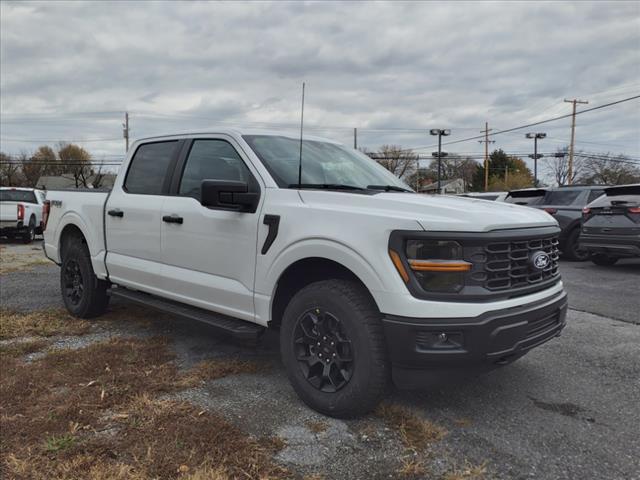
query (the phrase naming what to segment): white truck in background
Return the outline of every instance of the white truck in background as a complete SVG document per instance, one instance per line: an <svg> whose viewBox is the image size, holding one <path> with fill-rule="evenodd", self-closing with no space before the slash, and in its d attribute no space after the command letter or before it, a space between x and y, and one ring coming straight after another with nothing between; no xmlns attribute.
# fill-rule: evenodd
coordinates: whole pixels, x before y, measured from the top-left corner
<svg viewBox="0 0 640 480"><path fill-rule="evenodd" d="M508 364L559 334L565 325L567 298L558 270L558 225L547 213L519 206L458 197L418 195L380 165L359 152L328 140L275 133L222 130L208 133L176 135L139 140L133 144L111 191L48 191L49 213L44 245L46 256L61 266L61 291L67 310L83 319L103 314L111 295L206 323L236 338L257 339L268 328L279 329L282 360L292 385L303 401L321 413L338 417L353 417L373 409L392 381L401 388L422 388L443 377L474 374Z"/></svg>
<svg viewBox="0 0 640 480"><path fill-rule="evenodd" d="M0 187L0 236L6 237L10 240L16 239L20 239L25 243L31 243L35 238L35 234L42 234L43 218L43 213L45 198L45 192L32 188L10 187Z"/></svg>

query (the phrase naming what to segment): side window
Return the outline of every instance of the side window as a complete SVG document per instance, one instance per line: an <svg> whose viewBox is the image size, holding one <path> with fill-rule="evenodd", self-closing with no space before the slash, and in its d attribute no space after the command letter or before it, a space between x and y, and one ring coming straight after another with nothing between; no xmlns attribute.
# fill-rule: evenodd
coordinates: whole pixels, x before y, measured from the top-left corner
<svg viewBox="0 0 640 480"><path fill-rule="evenodd" d="M248 181L250 174L248 169L241 158L230 144L224 140L208 139L194 140L185 165L178 192L180 196L188 196L200 200L200 190L202 181L206 179L211 180Z"/></svg>
<svg viewBox="0 0 640 480"><path fill-rule="evenodd" d="M136 194L158 195L162 193L162 188L167 171L177 145L179 141L169 141L167 142L150 143L141 145L137 150L130 164L124 184L124 190L129 193Z"/></svg>
<svg viewBox="0 0 640 480"><path fill-rule="evenodd" d="M590 203L597 198L601 196L604 192L604 190L591 190L588 197L587 204Z"/></svg>

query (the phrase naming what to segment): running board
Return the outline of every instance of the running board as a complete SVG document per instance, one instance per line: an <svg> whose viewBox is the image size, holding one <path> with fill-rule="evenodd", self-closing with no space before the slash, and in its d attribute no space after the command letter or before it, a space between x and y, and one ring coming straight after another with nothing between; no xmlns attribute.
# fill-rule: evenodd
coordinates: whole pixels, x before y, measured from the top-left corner
<svg viewBox="0 0 640 480"><path fill-rule="evenodd" d="M153 295L124 288L118 287L109 289L109 295L121 298L158 310L174 315L207 324L221 332L243 341L257 341L265 330L262 326L246 321L227 316L159 297Z"/></svg>

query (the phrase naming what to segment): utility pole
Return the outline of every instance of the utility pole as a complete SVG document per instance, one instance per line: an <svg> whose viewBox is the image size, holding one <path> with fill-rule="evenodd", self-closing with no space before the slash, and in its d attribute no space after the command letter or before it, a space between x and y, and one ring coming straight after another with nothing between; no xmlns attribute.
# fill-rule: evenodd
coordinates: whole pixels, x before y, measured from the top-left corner
<svg viewBox="0 0 640 480"><path fill-rule="evenodd" d="M588 104L588 101L584 101L576 99L568 100L564 98L564 102L573 104L572 113L571 141L570 146L569 156L568 171L568 185L572 185L573 167L574 148L575 136L575 126L576 108L577 104Z"/></svg>
<svg viewBox="0 0 640 480"><path fill-rule="evenodd" d="M537 179L537 160L543 157L543 154L537 154L537 143L538 139L542 139L546 137L546 133L528 133L524 136L529 139L534 139L534 154L528 156L534 159L534 187L537 187L538 180Z"/></svg>
<svg viewBox="0 0 640 480"><path fill-rule="evenodd" d="M353 129L354 139L354 149L358 150L357 149L357 128L355 128Z"/></svg>
<svg viewBox="0 0 640 480"><path fill-rule="evenodd" d="M128 152L129 148L129 117L128 112L125 112L125 121L123 124L123 136L125 140L125 152Z"/></svg>
<svg viewBox="0 0 640 480"><path fill-rule="evenodd" d="M488 122L485 122L485 129L479 133L485 133L485 140L480 140L479 143L485 143L484 170L485 173L484 186L485 193L488 189L488 179L489 177L488 172L489 168L489 164L488 143L495 143L495 141L489 141L489 133L492 129L488 129Z"/></svg>
<svg viewBox="0 0 640 480"><path fill-rule="evenodd" d="M442 156L446 156L447 154L446 152L442 152L441 147L441 137L450 135L451 131L448 129L430 129L430 135L438 135L438 152L432 155L437 156L438 163L437 186L438 190L437 194L441 194L441 160Z"/></svg>

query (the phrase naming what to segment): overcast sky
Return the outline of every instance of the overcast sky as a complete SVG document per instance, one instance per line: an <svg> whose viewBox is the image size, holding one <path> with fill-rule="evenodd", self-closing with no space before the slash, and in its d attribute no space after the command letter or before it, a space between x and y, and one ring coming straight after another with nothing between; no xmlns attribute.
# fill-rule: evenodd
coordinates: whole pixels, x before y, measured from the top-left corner
<svg viewBox="0 0 640 480"><path fill-rule="evenodd" d="M193 130L202 132L216 125L295 129L299 119L301 81L307 81L306 124L309 132L353 144L353 127L359 128L359 145L373 150L384 142L423 148L420 152L429 154L434 139L426 134L429 128L451 128L453 141L478 134L488 120L490 128L504 129L570 112L571 106L562 99L576 97L590 102L585 108L640 94L640 2L413 2L317 2L185 3L117 2L1 2L0 150L15 153L60 140L80 142L98 158L116 159L124 153L121 124L125 110L130 112L132 138ZM640 100L578 116L577 148L595 152L616 152L640 159ZM533 143L523 138L527 131L544 131L550 136L539 144L543 153L569 143L570 118L526 130L496 136L494 145L510 152L530 152ZM453 152L481 153L483 146L475 140L446 147Z"/></svg>

